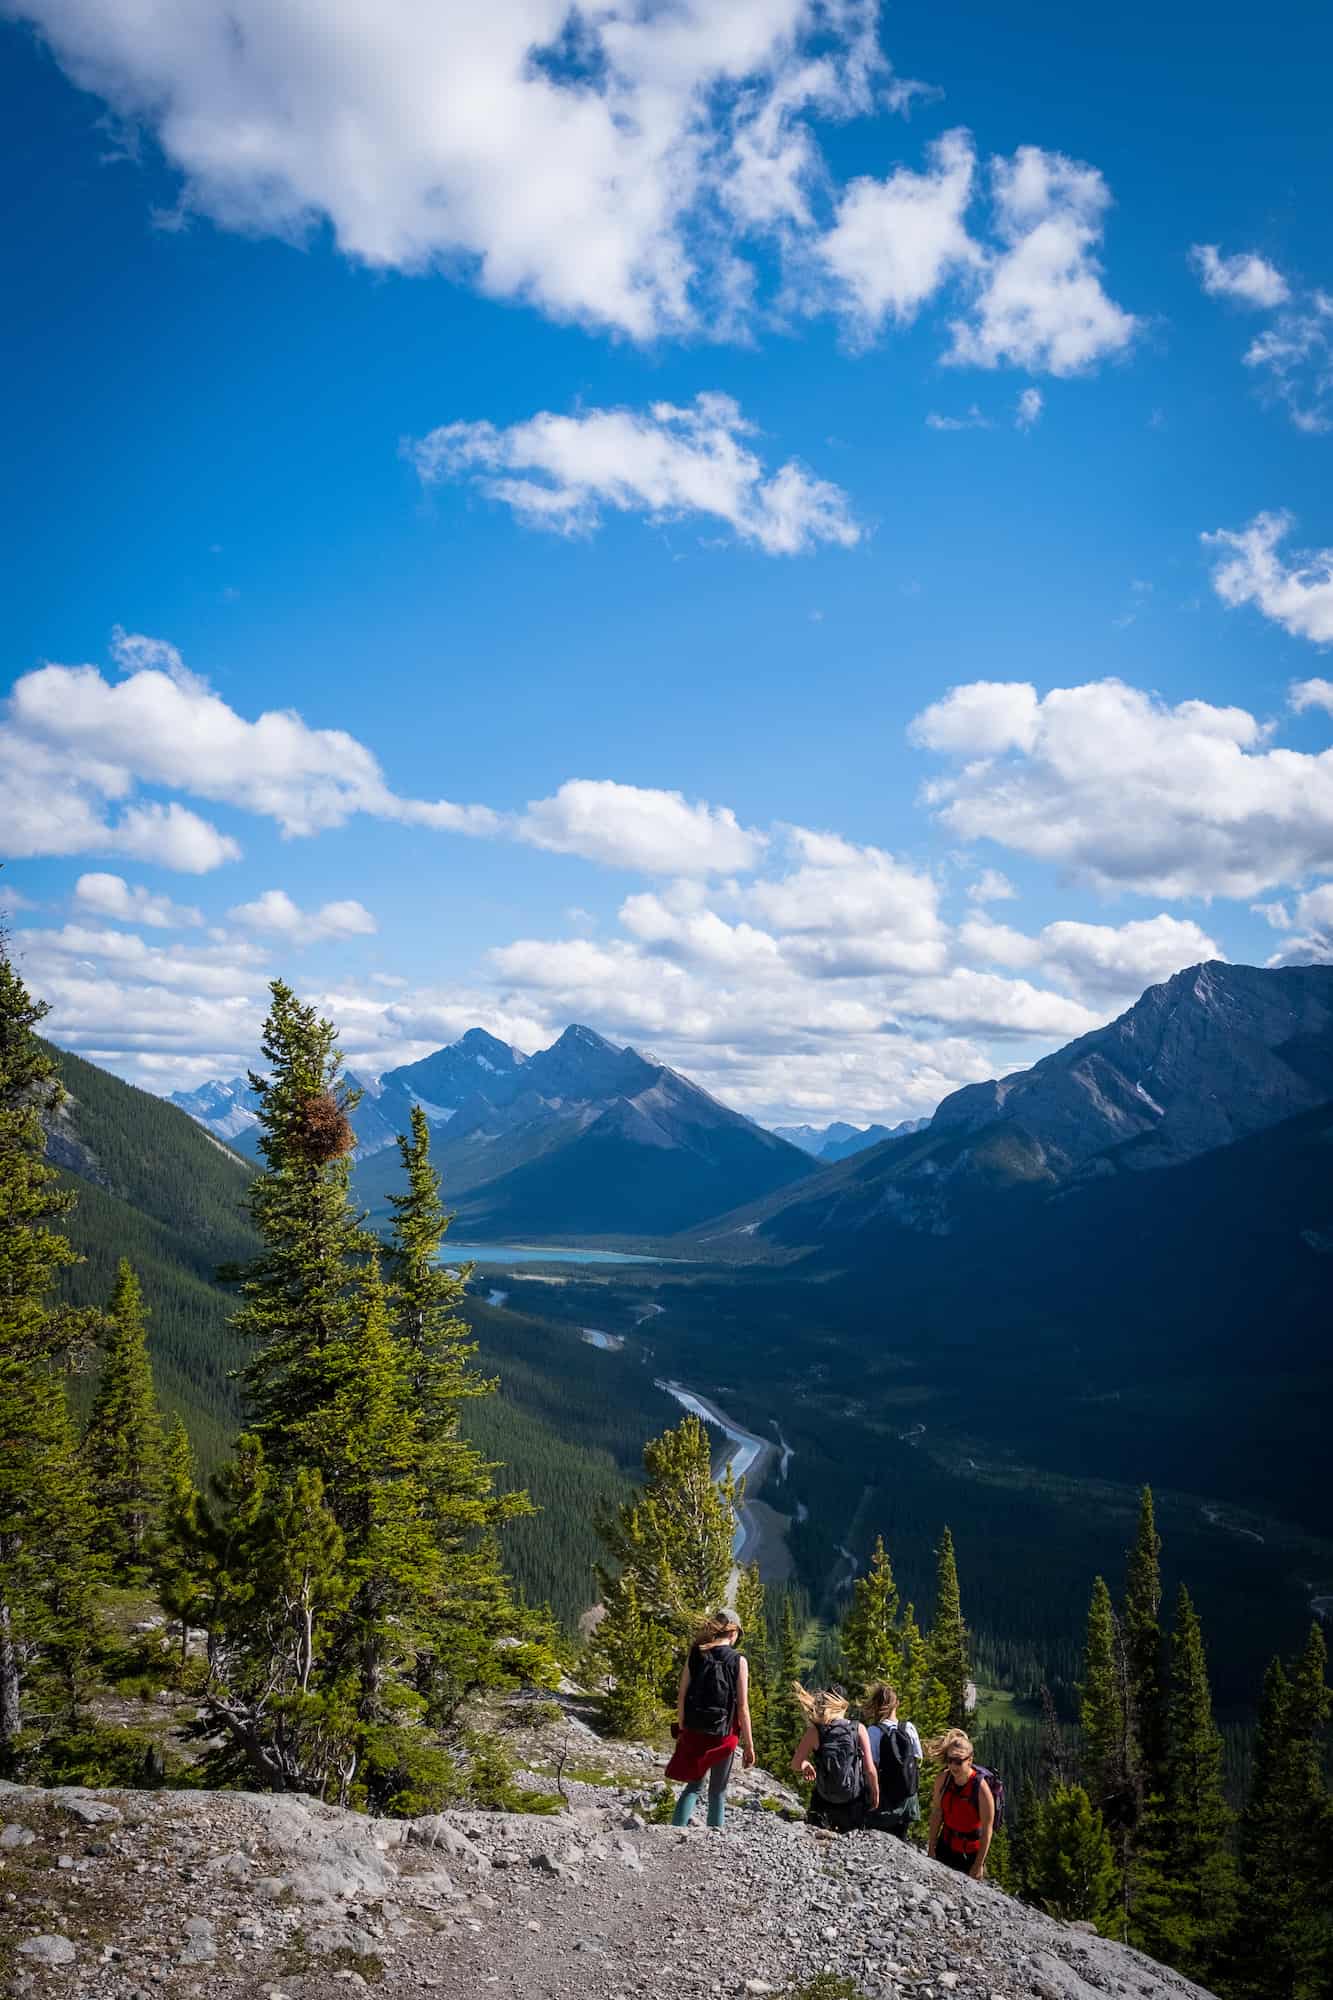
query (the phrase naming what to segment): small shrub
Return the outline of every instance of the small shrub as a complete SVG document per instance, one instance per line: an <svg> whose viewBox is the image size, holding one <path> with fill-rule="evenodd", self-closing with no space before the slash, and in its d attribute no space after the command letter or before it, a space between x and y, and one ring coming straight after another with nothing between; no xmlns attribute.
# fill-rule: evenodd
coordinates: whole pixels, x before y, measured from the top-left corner
<svg viewBox="0 0 1333 2000"><path fill-rule="evenodd" d="M368 1732L358 1771L357 1799L372 1812L393 1817L412 1818L439 1811L462 1798L468 1783L456 1759L410 1728L386 1726Z"/></svg>
<svg viewBox="0 0 1333 2000"><path fill-rule="evenodd" d="M92 1721L83 1727L48 1737L22 1759L26 1781L44 1786L75 1785L97 1788L150 1788L184 1782L188 1768L180 1757L164 1749L156 1738L145 1733Z"/></svg>
<svg viewBox="0 0 1333 2000"><path fill-rule="evenodd" d="M851 1978L822 1972L797 1987L789 1989L788 2000L866 2000L862 1990Z"/></svg>
<svg viewBox="0 0 1333 2000"><path fill-rule="evenodd" d="M466 1795L470 1803L486 1808L515 1812L547 1814L561 1811L563 1803L558 1796L528 1790L514 1784L514 1767L505 1749L495 1737L472 1731L464 1733Z"/></svg>
<svg viewBox="0 0 1333 2000"><path fill-rule="evenodd" d="M531 1699L510 1704L504 1711L505 1726L516 1728L538 1728L561 1721L564 1712L559 1703L547 1700Z"/></svg>

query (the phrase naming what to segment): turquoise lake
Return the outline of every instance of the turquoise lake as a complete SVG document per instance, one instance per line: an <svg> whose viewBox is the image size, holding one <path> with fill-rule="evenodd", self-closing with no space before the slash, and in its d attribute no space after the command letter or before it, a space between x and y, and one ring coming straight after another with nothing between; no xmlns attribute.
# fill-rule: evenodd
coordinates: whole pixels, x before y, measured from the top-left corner
<svg viewBox="0 0 1333 2000"><path fill-rule="evenodd" d="M654 1264L666 1261L648 1256L607 1250L564 1247L543 1248L538 1246L470 1245L451 1243L447 1245L445 1256L448 1262L472 1262L487 1266L544 1263L592 1266Z"/></svg>

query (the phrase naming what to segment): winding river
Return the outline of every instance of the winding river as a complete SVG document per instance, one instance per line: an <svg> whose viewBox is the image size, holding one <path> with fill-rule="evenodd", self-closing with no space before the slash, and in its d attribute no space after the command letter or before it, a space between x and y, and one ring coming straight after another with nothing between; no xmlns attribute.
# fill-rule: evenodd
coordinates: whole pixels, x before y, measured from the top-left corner
<svg viewBox="0 0 1333 2000"><path fill-rule="evenodd" d="M734 1479L747 1479L748 1497L740 1509L733 1550L737 1570L756 1556L763 1533L750 1504L767 1471L770 1461L779 1455L779 1448L774 1442L743 1429L714 1403L676 1382L661 1379L655 1384L710 1428L721 1431L726 1441L715 1456L715 1472L720 1472L729 1461ZM783 1451L783 1472L791 1455L789 1447Z"/></svg>

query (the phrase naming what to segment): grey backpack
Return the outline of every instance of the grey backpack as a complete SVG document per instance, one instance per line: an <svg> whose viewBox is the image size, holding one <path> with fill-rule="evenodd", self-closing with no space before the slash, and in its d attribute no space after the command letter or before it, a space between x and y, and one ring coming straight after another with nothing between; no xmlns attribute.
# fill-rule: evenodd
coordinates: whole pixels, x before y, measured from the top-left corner
<svg viewBox="0 0 1333 2000"><path fill-rule="evenodd" d="M822 1802L834 1805L850 1805L861 1796L864 1785L864 1767L859 1737L859 1725L851 1719L844 1718L821 1726L815 1760L815 1791Z"/></svg>

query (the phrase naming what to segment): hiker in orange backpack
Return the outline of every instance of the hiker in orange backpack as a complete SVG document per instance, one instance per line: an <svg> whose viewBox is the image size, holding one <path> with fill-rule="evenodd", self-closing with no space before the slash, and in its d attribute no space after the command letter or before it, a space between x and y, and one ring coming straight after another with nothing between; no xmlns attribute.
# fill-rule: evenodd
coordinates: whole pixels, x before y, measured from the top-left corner
<svg viewBox="0 0 1333 2000"><path fill-rule="evenodd" d="M934 1785L927 1846L928 1853L946 1866L982 1881L995 1824L996 1808L991 1787L975 1766L972 1740L961 1729L952 1728L925 1746L932 1760L943 1760L944 1767Z"/></svg>

